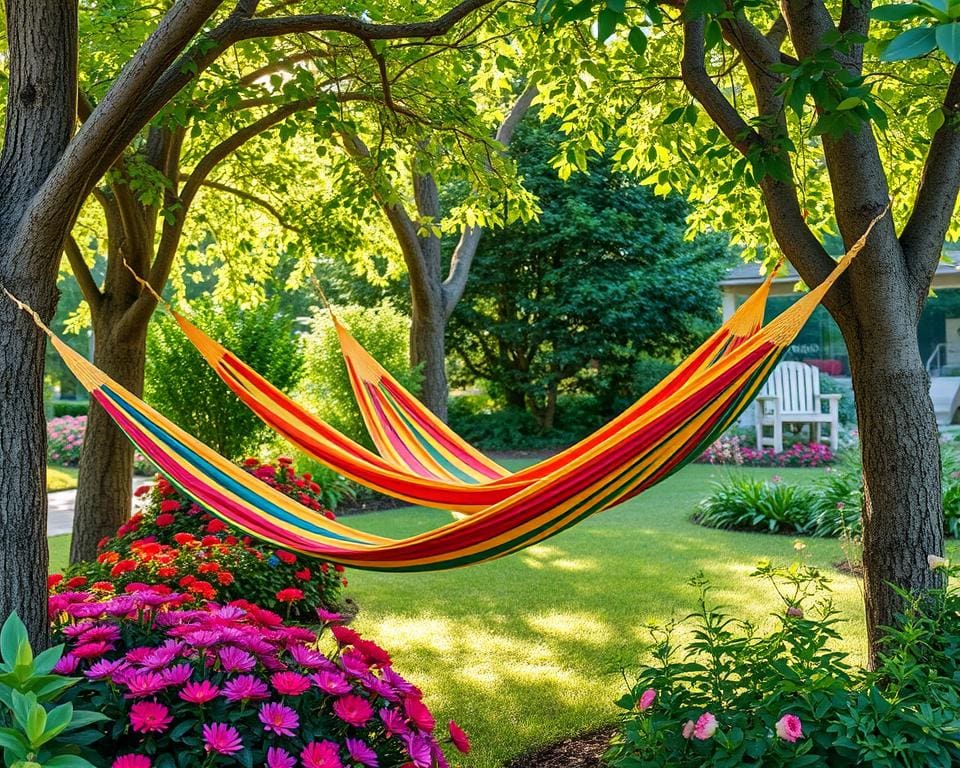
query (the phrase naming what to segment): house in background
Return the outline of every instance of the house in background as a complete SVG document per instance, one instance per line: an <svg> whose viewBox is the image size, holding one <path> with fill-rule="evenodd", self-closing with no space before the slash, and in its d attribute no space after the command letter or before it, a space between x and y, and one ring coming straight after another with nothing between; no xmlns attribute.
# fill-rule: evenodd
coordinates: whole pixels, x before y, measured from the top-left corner
<svg viewBox="0 0 960 768"><path fill-rule="evenodd" d="M920 351L931 379L931 395L939 425L948 425L960 419L960 278L960 252L949 251L941 262L932 282L933 295L929 298L921 316L918 328ZM850 379L849 361L841 332L829 314L821 305L813 314L788 350L784 359L800 361L816 366L824 373L848 383ZM736 266L721 281L724 319L728 318L745 298L761 285L763 278L756 263ZM802 295L794 290L799 280L796 272L791 268L773 280L765 319L769 320ZM752 419L752 408L746 414Z"/></svg>

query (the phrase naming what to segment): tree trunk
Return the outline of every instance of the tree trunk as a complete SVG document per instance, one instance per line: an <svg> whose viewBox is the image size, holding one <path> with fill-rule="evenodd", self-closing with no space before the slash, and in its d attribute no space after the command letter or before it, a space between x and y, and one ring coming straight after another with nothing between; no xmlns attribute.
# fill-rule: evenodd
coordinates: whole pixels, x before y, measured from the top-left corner
<svg viewBox="0 0 960 768"><path fill-rule="evenodd" d="M426 303L417 301L415 294L412 309L410 340L410 358L412 367L420 366L422 381L420 392L422 402L436 415L446 423L447 417L448 386L445 365L445 333L446 323L440 299Z"/></svg>
<svg viewBox="0 0 960 768"><path fill-rule="evenodd" d="M904 303L885 311L878 298L877 304L863 312L872 316L861 321L858 337L847 334L858 414L864 478L863 543L864 582L870 667L875 666L882 646L883 628L894 624L895 618L904 605L893 586L915 593L942 585L940 572L931 570L926 560L929 554L944 555L944 536L938 430L929 391L929 379L919 352L915 324L907 315Z"/></svg>
<svg viewBox="0 0 960 768"><path fill-rule="evenodd" d="M106 536L112 536L129 517L131 510L134 447L99 404L91 402L81 457L70 556L71 562L94 559L97 554L97 543ZM120 384L139 397L143 394L147 326L132 328L124 319L124 307L111 307L109 297L95 315L94 327L95 349L95 364Z"/></svg>

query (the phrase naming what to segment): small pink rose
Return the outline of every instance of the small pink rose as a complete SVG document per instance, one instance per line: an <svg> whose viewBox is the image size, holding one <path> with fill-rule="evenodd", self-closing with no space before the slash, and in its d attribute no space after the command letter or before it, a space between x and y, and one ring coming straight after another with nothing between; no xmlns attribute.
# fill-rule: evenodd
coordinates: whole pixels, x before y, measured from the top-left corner
<svg viewBox="0 0 960 768"><path fill-rule="evenodd" d="M778 737L788 742L793 743L803 737L801 720L796 716L791 714L786 714L775 724L775 730Z"/></svg>
<svg viewBox="0 0 960 768"><path fill-rule="evenodd" d="M794 606L789 606L786 612L786 616L797 618L804 618L804 613L802 609Z"/></svg>
<svg viewBox="0 0 960 768"><path fill-rule="evenodd" d="M704 712L696 722L693 733L694 738L701 740L709 740L714 734L719 726L715 716L709 712Z"/></svg>
<svg viewBox="0 0 960 768"><path fill-rule="evenodd" d="M693 720L688 720L684 726L682 732L683 738L689 739L693 736L695 729L695 724Z"/></svg>
<svg viewBox="0 0 960 768"><path fill-rule="evenodd" d="M654 703L657 694L654 689L650 688L645 690L641 695L638 702L637 707L640 711L645 711Z"/></svg>

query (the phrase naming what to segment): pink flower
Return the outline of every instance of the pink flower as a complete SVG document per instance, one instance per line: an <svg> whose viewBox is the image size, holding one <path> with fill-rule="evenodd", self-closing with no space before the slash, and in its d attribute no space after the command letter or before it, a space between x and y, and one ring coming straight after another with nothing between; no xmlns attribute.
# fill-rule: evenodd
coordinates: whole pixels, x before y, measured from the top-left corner
<svg viewBox="0 0 960 768"><path fill-rule="evenodd" d="M431 768L433 757L430 745L429 740L419 733L406 733L400 736L405 745L407 753L411 759L412 764L417 768Z"/></svg>
<svg viewBox="0 0 960 768"><path fill-rule="evenodd" d="M345 741L346 746L352 760L370 768L378 768L378 758L376 753L368 744L361 740L357 739L347 738Z"/></svg>
<svg viewBox="0 0 960 768"><path fill-rule="evenodd" d="M256 677L249 675L242 675L235 678L224 685L222 693L224 697L230 701L244 701L264 699L269 697L269 690L266 684Z"/></svg>
<svg viewBox="0 0 960 768"><path fill-rule="evenodd" d="M788 742L793 743L803 737L801 720L796 716L791 714L786 714L775 724L775 730L778 737Z"/></svg>
<svg viewBox="0 0 960 768"><path fill-rule="evenodd" d="M139 701L132 705L130 712L130 719L133 730L142 733L156 732L161 733L166 731L173 719L167 707L155 701Z"/></svg>
<svg viewBox="0 0 960 768"><path fill-rule="evenodd" d="M256 659L250 654L238 648L232 647L222 648L219 653L220 661L223 669L228 672L247 672L253 669L256 664Z"/></svg>
<svg viewBox="0 0 960 768"><path fill-rule="evenodd" d="M178 694L181 699L190 703L201 705L213 700L220 693L220 689L208 680L204 680L199 682L191 682L186 684Z"/></svg>
<svg viewBox="0 0 960 768"><path fill-rule="evenodd" d="M299 718L295 710L280 703L272 702L261 705L259 712L259 719L264 725L264 730L272 732L280 736L293 737L299 725Z"/></svg>
<svg viewBox="0 0 960 768"><path fill-rule="evenodd" d="M296 759L285 750L278 747L270 747L267 752L267 768L295 768L296 763Z"/></svg>
<svg viewBox="0 0 960 768"><path fill-rule="evenodd" d="M352 690L352 686L340 672L322 671L311 676L312 681L322 690L335 695L339 695L347 693Z"/></svg>
<svg viewBox="0 0 960 768"><path fill-rule="evenodd" d="M162 674L164 680L167 685L181 685L190 679L193 673L193 669L189 663L182 663L165 669Z"/></svg>
<svg viewBox="0 0 960 768"><path fill-rule="evenodd" d="M348 724L360 727L366 724L373 715L372 708L366 700L356 695L350 694L338 698L333 705L333 710L337 717Z"/></svg>
<svg viewBox="0 0 960 768"><path fill-rule="evenodd" d="M343 768L339 755L338 745L330 741L324 741L322 742L310 742L305 746L300 755L304 768Z"/></svg>
<svg viewBox="0 0 960 768"><path fill-rule="evenodd" d="M685 724L682 731L682 735L684 739L689 739L693 736L695 728L695 724L693 720L688 720Z"/></svg>
<svg viewBox="0 0 960 768"><path fill-rule="evenodd" d="M202 731L206 751L226 755L231 755L243 749L243 744L237 729L222 723L204 724Z"/></svg>
<svg viewBox="0 0 960 768"><path fill-rule="evenodd" d="M404 710L408 718L421 730L427 732L432 731L435 726L435 719L428 709L422 702L415 698L408 697L404 700L403 705Z"/></svg>
<svg viewBox="0 0 960 768"><path fill-rule="evenodd" d="M122 755L117 757L112 764L112 768L151 768L152 763L149 757L137 754Z"/></svg>
<svg viewBox="0 0 960 768"><path fill-rule="evenodd" d="M137 698L152 695L165 688L167 684L162 675L156 672L139 670L141 671L133 671L129 674L124 675L122 683L128 688L127 698Z"/></svg>
<svg viewBox="0 0 960 768"><path fill-rule="evenodd" d="M718 723L714 715L709 712L704 712L698 719L695 725L693 733L694 738L701 740L708 740L713 736L717 729Z"/></svg>
<svg viewBox="0 0 960 768"><path fill-rule="evenodd" d="M452 720L448 724L448 728L452 743L459 752L466 754L470 752L470 743L466 733Z"/></svg>
<svg viewBox="0 0 960 768"><path fill-rule="evenodd" d="M655 690L651 688L648 688L642 693L638 702L637 707L640 711L645 711L653 705L657 694Z"/></svg>
<svg viewBox="0 0 960 768"><path fill-rule="evenodd" d="M342 616L340 613L332 612L322 608L317 609L317 615L322 623L332 623L342 621Z"/></svg>
<svg viewBox="0 0 960 768"><path fill-rule="evenodd" d="M311 688L310 680L306 677L295 672L278 672L271 676L271 683L276 690L280 695L299 696Z"/></svg>
<svg viewBox="0 0 960 768"><path fill-rule="evenodd" d="M398 710L389 708L380 708L379 715L385 727L388 736L399 736L407 731L406 721L404 717Z"/></svg>

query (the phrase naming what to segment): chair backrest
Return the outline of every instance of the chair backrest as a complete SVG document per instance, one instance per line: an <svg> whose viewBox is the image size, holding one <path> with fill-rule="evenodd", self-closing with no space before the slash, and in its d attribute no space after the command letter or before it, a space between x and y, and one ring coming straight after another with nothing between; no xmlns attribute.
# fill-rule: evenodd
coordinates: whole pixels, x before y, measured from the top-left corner
<svg viewBox="0 0 960 768"><path fill-rule="evenodd" d="M762 388L761 394L780 397L781 411L787 413L807 413L816 412L818 399L820 395L820 384L819 371L816 367L798 362L790 361L779 363Z"/></svg>

